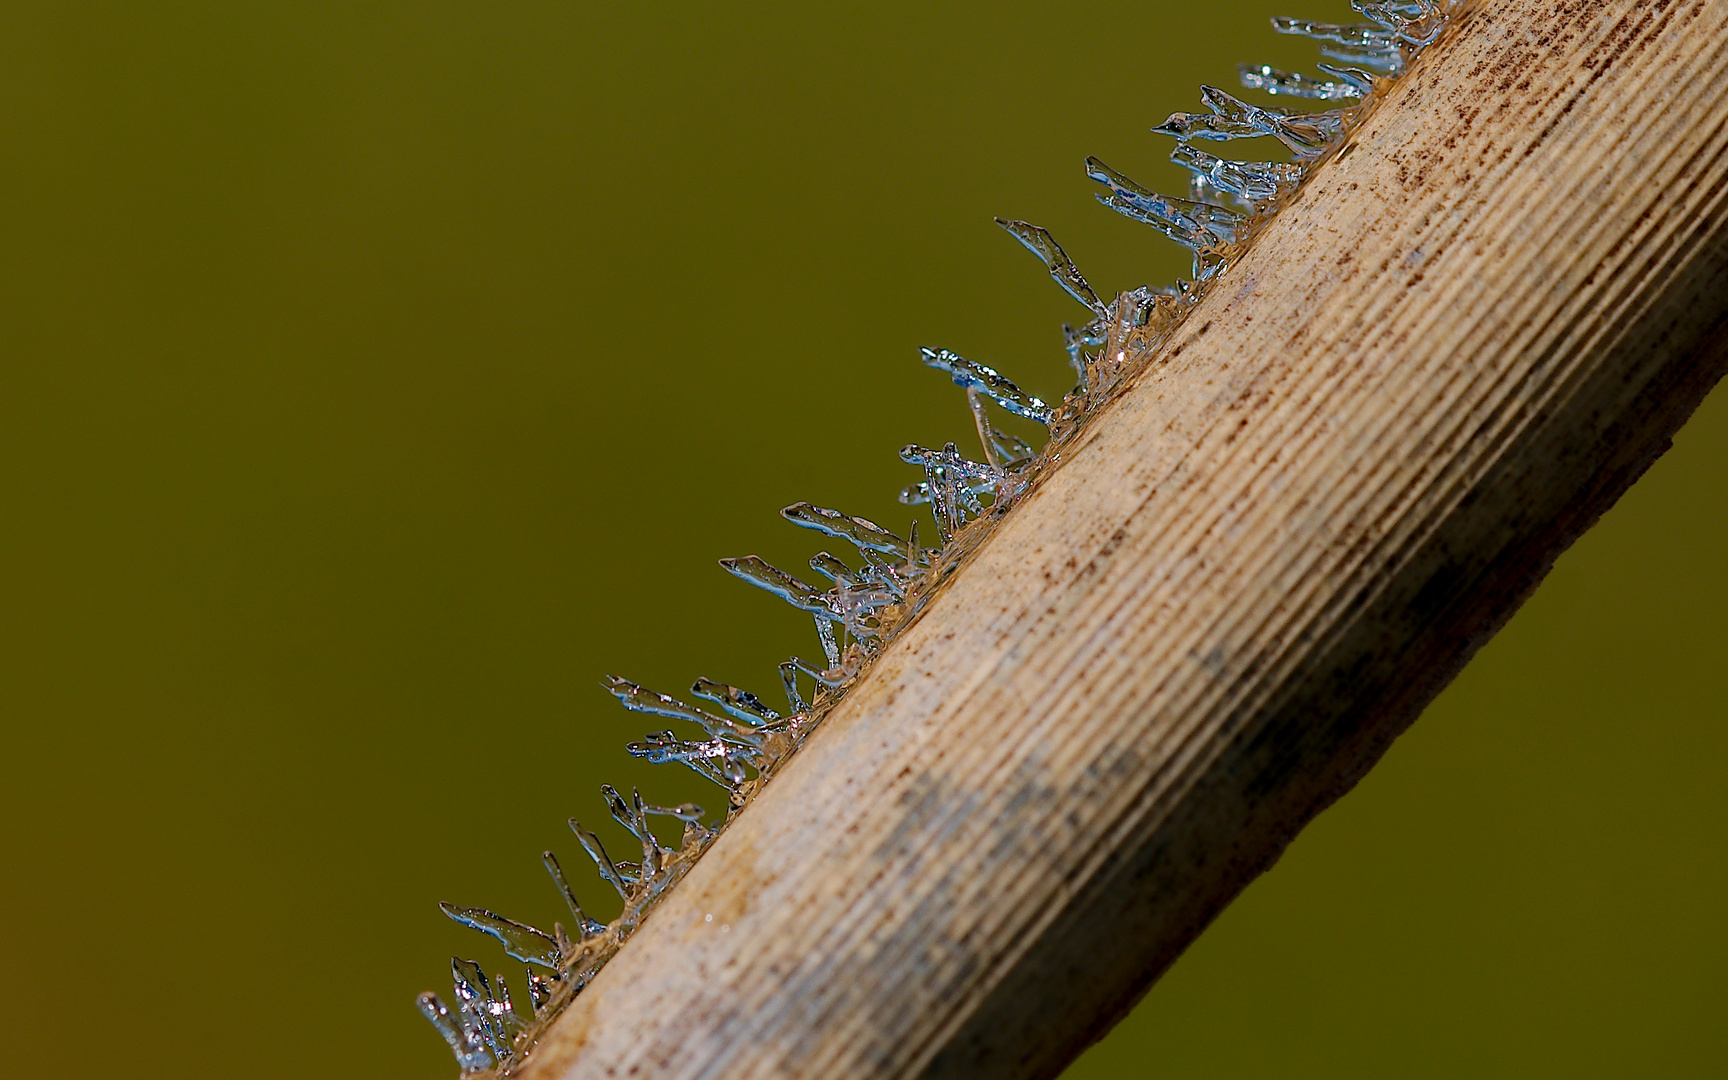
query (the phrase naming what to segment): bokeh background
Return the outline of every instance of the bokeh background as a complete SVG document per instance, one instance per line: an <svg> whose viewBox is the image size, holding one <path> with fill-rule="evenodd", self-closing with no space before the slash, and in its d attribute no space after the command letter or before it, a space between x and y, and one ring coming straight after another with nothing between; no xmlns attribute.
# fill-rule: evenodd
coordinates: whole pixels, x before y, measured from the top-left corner
<svg viewBox="0 0 1728 1080"><path fill-rule="evenodd" d="M989 218L1020 215L1050 227L1103 292L1175 277L1175 247L1095 205L1079 166L1088 152L1156 186L1182 183L1148 127L1248 59L1307 67L1313 51L1266 29L1278 4L772 3L689 5L154 1L0 5L0 1015L10 1019L9 1070L72 1077L451 1077L452 1059L411 1003L423 988L447 994L452 951L502 964L497 946L442 918L434 901L481 904L544 926L560 912L537 852L556 848L599 913L616 911L562 823L572 813L604 823L599 782L720 805L699 779L628 759L621 744L646 729L595 685L609 671L676 692L702 674L770 691L775 660L815 649L807 621L721 573L715 557L752 552L796 568L819 546L774 513L800 497L901 525L899 445L967 435L960 396L915 360L916 345L943 345L993 364L1047 397L1066 389L1059 324L1081 313ZM1728 1075L1728 736L1727 399L1721 393L1357 791L1319 819L1070 1077ZM1348 19L1342 2L1300 0L1301 13Z"/></svg>

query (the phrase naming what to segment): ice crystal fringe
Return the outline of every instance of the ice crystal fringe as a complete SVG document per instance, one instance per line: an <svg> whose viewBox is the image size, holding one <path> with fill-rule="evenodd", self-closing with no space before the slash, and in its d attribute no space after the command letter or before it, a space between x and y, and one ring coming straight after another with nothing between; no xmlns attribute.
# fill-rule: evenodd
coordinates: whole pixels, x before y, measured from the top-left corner
<svg viewBox="0 0 1728 1080"><path fill-rule="evenodd" d="M813 617L822 659L812 663L794 656L778 666L785 714L748 691L702 678L689 693L718 710L702 708L614 676L601 683L626 709L676 722L686 728L651 732L625 749L653 763L680 763L725 790L727 810L708 825L695 804L664 808L602 786L606 809L641 848L640 861L614 859L597 834L570 818L576 840L624 902L623 912L608 925L585 914L551 851L542 860L571 916L548 933L481 908L440 905L447 916L494 939L524 965L529 1010L519 1012L502 975L488 976L476 961L452 958L455 1009L430 992L419 996L419 1008L449 1045L463 1073L514 1071L558 1012L587 985L753 794L765 784L990 527L1058 459L1075 430L1157 351L1212 280L1228 266L1312 167L1358 123L1380 80L1400 75L1417 51L1437 39L1452 8L1451 0L1351 1L1368 22L1336 26L1289 18L1273 19L1274 30L1319 41L1325 79L1245 64L1238 71L1243 88L1338 106L1326 111L1304 112L1247 103L1213 86L1200 88L1205 113L1174 113L1152 130L1178 139L1171 159L1193 173L1186 198L1157 194L1090 157L1085 171L1109 191L1096 196L1106 206L1163 234L1193 253L1193 279L1123 292L1105 304L1048 231L1022 221L997 219L997 223L1042 261L1056 282L1091 313L1087 323L1062 327L1077 386L1054 407L1030 394L993 368L943 349L922 348L923 363L947 375L963 390L980 446L974 459L952 441L937 449L908 444L899 456L925 476L899 494L903 505L930 507L938 545L924 547L915 521L903 537L869 520L801 502L780 512L790 522L851 546L853 562L821 551L808 564L827 584L815 586L754 556L721 559L722 568ZM1194 144L1256 138L1276 139L1295 160L1290 163L1225 160ZM1049 429L1043 451L992 425L991 406ZM649 823L656 816L676 819L683 828L677 847L664 847Z"/></svg>

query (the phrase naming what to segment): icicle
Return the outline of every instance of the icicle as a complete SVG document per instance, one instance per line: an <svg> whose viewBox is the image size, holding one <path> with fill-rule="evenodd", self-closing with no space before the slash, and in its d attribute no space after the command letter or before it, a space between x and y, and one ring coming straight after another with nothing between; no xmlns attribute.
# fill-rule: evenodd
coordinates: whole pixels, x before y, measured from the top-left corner
<svg viewBox="0 0 1728 1080"><path fill-rule="evenodd" d="M788 661L796 670L808 675L820 685L831 687L840 687L845 683L849 674L848 672L831 669L820 669L813 667L797 657L792 657Z"/></svg>
<svg viewBox="0 0 1728 1080"><path fill-rule="evenodd" d="M706 843L713 835L712 831L700 823L704 810L694 803L683 803L676 807L663 807L650 804L645 808L648 814L670 816L680 821L683 827L680 844L682 850L689 850L691 846Z"/></svg>
<svg viewBox="0 0 1728 1080"><path fill-rule="evenodd" d="M501 1035L507 1040L506 1045L513 1048L515 1036L523 1030L523 1024L512 1003L506 981L502 974L498 974L492 979L496 987L493 1000L486 1005Z"/></svg>
<svg viewBox="0 0 1728 1080"><path fill-rule="evenodd" d="M630 884L609 855L597 835L581 826L577 819L571 817L567 823L587 853L595 863L602 879L613 886L627 903L630 898Z"/></svg>
<svg viewBox="0 0 1728 1080"><path fill-rule="evenodd" d="M893 533L864 518L844 514L838 511L815 506L807 502L796 502L779 511L784 519L800 527L812 529L833 537L847 540L859 548L861 552L894 555L902 555L906 549L906 542Z"/></svg>
<svg viewBox="0 0 1728 1080"><path fill-rule="evenodd" d="M1201 92L1203 100L1218 118L1277 139L1299 158L1314 158L1343 133L1343 116L1337 112L1293 113L1267 109L1242 101L1215 87L1202 85Z"/></svg>
<svg viewBox="0 0 1728 1080"><path fill-rule="evenodd" d="M792 659L778 664L778 670L791 713L802 714L808 711L810 707L800 693L797 683L798 664Z"/></svg>
<svg viewBox="0 0 1728 1080"><path fill-rule="evenodd" d="M1364 96L1373 89L1376 79L1381 77L1374 72L1357 67L1321 62L1314 65L1323 72L1329 74L1358 89Z"/></svg>
<svg viewBox="0 0 1728 1080"><path fill-rule="evenodd" d="M1286 72L1267 65L1241 64L1238 69L1241 85L1246 88L1263 90L1269 94L1324 101L1351 101L1361 99L1366 92L1364 88L1351 81L1322 81L1296 73Z"/></svg>
<svg viewBox="0 0 1728 1080"><path fill-rule="evenodd" d="M833 624L824 618L817 618L815 624L821 646L828 661L830 670L840 665L840 651L833 632Z"/></svg>
<svg viewBox="0 0 1728 1080"><path fill-rule="evenodd" d="M1405 0L1391 0L1377 3L1370 0L1351 0L1352 7L1369 19L1396 33L1398 40L1413 49L1419 49L1435 42L1445 25L1444 15L1439 4L1427 2L1409 2Z"/></svg>
<svg viewBox="0 0 1728 1080"><path fill-rule="evenodd" d="M445 915L455 921L493 937L504 945L506 954L525 963L532 963L557 971L560 959L560 953L554 938L535 928L498 915L485 909L459 907L440 901L439 906Z"/></svg>
<svg viewBox="0 0 1728 1080"><path fill-rule="evenodd" d="M912 443L901 450L902 461L925 467L927 479L921 489L909 489L901 494L903 502L926 495L932 505L940 533L945 544L969 516L977 516L983 513L983 507L977 496L981 492L995 492L1000 499L1004 488L1018 486L1018 480L1006 470L964 458L951 441L940 450L931 450Z"/></svg>
<svg viewBox="0 0 1728 1080"><path fill-rule="evenodd" d="M1063 324L1064 345L1071 364L1076 374L1077 382L1073 395L1085 395L1089 389L1086 363L1081 356L1084 335L1069 324Z"/></svg>
<svg viewBox="0 0 1728 1080"><path fill-rule="evenodd" d="M1044 262L1055 280L1072 296L1100 316L1104 313L1104 306L1071 260L1045 229L1019 220L996 218L996 223L1007 231Z"/></svg>
<svg viewBox="0 0 1728 1080"><path fill-rule="evenodd" d="M584 939L603 933L607 925L587 916L581 907L561 868L559 863L552 851L547 850L542 853L543 863L572 914L579 936Z"/></svg>
<svg viewBox="0 0 1728 1080"><path fill-rule="evenodd" d="M725 743L718 739L702 742L680 741L672 731L646 734L644 741L628 743L625 748L628 753L656 764L683 763L705 778L731 791L744 781L747 775L744 764L736 759Z"/></svg>
<svg viewBox="0 0 1728 1080"><path fill-rule="evenodd" d="M476 1035L500 1063L507 1061L513 1055L512 1034L494 996L484 971L477 962L452 957L452 974L461 1022L465 1030Z"/></svg>
<svg viewBox="0 0 1728 1080"><path fill-rule="evenodd" d="M751 725L760 726L782 719L780 714L764 705L755 695L731 686L714 682L705 678L698 678L690 690L693 695L716 704L733 716Z"/></svg>
<svg viewBox="0 0 1728 1080"><path fill-rule="evenodd" d="M1303 175L1300 165L1239 162L1225 160L1197 150L1189 143L1179 143L1171 155L1172 161L1204 177L1219 189L1255 202L1269 201L1295 185Z"/></svg>
<svg viewBox="0 0 1728 1080"><path fill-rule="evenodd" d="M992 431L983 401L975 387L967 386L965 390L967 404L974 421L974 426L984 452L986 463L992 468L999 469L1001 465L1001 455L995 442L991 437Z"/></svg>
<svg viewBox="0 0 1728 1080"><path fill-rule="evenodd" d="M988 437L1002 459L1004 466L1008 467L1034 456L1035 450L1030 444L1017 436L989 427Z"/></svg>
<svg viewBox="0 0 1728 1080"><path fill-rule="evenodd" d="M1048 426L1051 411L1050 406L1040 399L1027 393L992 368L966 359L946 349L933 349L926 347L920 350L923 361L927 366L946 372L958 386L982 392L1011 413Z"/></svg>
<svg viewBox="0 0 1728 1080"><path fill-rule="evenodd" d="M613 817L640 841L643 851L641 878L645 880L659 874L668 853L661 847L648 825L646 809L638 789L633 788L631 801L626 802L614 787L604 783L601 788L602 795Z"/></svg>
<svg viewBox="0 0 1728 1080"><path fill-rule="evenodd" d="M816 615L837 618L821 593L802 581L772 566L756 555L720 559L720 565L730 573L784 600L796 608Z"/></svg>
<svg viewBox="0 0 1728 1080"><path fill-rule="evenodd" d="M841 560L824 550L812 557L809 564L812 569L838 584L848 583L853 580L851 570Z"/></svg>
<svg viewBox="0 0 1728 1080"><path fill-rule="evenodd" d="M701 806L693 803L683 803L676 807L665 807L649 804L644 808L648 814L654 815L669 816L679 820L685 824L699 823L704 812Z"/></svg>
<svg viewBox="0 0 1728 1080"><path fill-rule="evenodd" d="M631 711L690 721L704 728L710 735L746 746L756 747L761 745L762 735L752 727L726 717L717 716L685 704L672 697L651 691L620 677L607 676L602 679L602 686L619 699L625 708Z"/></svg>
<svg viewBox="0 0 1728 1080"><path fill-rule="evenodd" d="M437 995L428 992L418 995L417 1004L422 1013L446 1041L457 1061L459 1068L465 1072L493 1068L498 1062L478 1032L461 1024Z"/></svg>
<svg viewBox="0 0 1728 1080"><path fill-rule="evenodd" d="M1395 35L1385 27L1368 24L1329 24L1285 16L1276 16L1271 21L1275 31L1285 34L1304 36L1319 42L1342 45L1348 48L1367 52L1396 50Z"/></svg>
<svg viewBox="0 0 1728 1080"><path fill-rule="evenodd" d="M1161 195L1143 187L1107 166L1094 156L1086 159L1088 176L1110 188L1112 194L1098 197L1100 202L1124 215L1152 226L1177 243L1194 251L1207 250L1221 244L1234 241L1246 220L1245 216L1227 208L1202 202Z"/></svg>

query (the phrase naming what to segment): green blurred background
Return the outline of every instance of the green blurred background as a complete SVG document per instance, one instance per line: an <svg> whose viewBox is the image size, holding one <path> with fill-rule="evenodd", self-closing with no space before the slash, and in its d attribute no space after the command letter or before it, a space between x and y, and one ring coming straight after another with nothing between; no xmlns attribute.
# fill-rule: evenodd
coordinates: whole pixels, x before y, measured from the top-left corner
<svg viewBox="0 0 1728 1080"><path fill-rule="evenodd" d="M1081 313L988 217L1023 216L1050 227L1103 292L1174 277L1176 248L1094 204L1079 165L1087 152L1166 189L1181 182L1149 126L1248 59L1308 67L1313 50L1266 29L1285 1L1202 5L766 4L680 10L562 4L186 3L0 4L0 699L6 780L0 796L0 1014L12 1020L10 1071L72 1076L451 1077L451 1057L411 1004L417 990L448 992L450 952L501 963L497 947L441 917L434 901L482 904L544 926L559 914L536 853L555 847L602 915L615 910L562 823L570 813L601 821L600 781L718 807L717 788L627 758L621 744L645 730L595 685L609 671L675 692L702 674L770 691L775 660L815 648L807 622L717 570L715 557L753 552L795 569L819 546L774 513L801 497L901 525L899 445L967 435L962 401L913 351L938 344L994 364L1048 397L1066 388L1059 324ZM1317 822L1070 1077L1728 1076L1728 807L1723 796L1728 400L1721 394L1357 792ZM1349 17L1341 2L1290 0L1303 14Z"/></svg>

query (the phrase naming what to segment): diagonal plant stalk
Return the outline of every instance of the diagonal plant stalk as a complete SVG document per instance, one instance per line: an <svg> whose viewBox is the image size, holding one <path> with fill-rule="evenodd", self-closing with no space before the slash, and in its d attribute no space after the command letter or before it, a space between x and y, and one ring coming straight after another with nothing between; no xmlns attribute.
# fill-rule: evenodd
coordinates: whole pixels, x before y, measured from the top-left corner
<svg viewBox="0 0 1728 1080"><path fill-rule="evenodd" d="M571 824L627 907L605 928L585 916L547 854L577 929L543 933L478 908L445 908L534 966L527 1019L472 961L455 961L458 1008L421 998L464 1068L533 1075L1051 1075L1106 1027L1309 819L1351 785L1539 580L1554 556L1635 479L1728 363L1728 8L1720 0L1632 5L1499 0L1456 13L1447 35L1390 82L1446 21L1428 4L1357 5L1372 22L1351 28L1278 21L1327 44L1329 80L1245 67L1245 85L1361 105L1291 116L1206 88L1207 114L1176 114L1160 125L1199 180L1187 200L1158 195L1090 159L1105 204L1193 248L1196 283L1100 301L1048 233L1019 221L1002 222L1094 316L1070 338L1080 387L1056 407L1032 398L995 370L933 348L923 358L966 390L984 458L913 446L901 455L927 472L904 499L932 503L941 549L808 503L787 508L787 519L855 546L861 570L823 552L811 565L834 584L821 590L749 556L726 568L816 618L827 665L782 664L787 716L742 690L701 679L693 689L715 712L609 678L625 707L702 728L707 739L652 734L631 752L692 767L727 788L733 816L706 826L695 807L657 808L606 789L608 809L642 847L641 863L614 860L595 833ZM1225 162L1193 142L1277 138L1296 164ZM994 430L985 401L1052 428L1042 454ZM648 825L655 812L684 821L682 845L666 849Z"/></svg>

